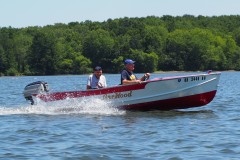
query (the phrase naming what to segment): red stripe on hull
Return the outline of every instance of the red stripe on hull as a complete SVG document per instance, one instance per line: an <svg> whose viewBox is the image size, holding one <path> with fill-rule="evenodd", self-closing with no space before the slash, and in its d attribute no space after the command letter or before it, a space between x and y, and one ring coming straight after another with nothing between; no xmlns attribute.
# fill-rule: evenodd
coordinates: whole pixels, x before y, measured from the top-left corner
<svg viewBox="0 0 240 160"><path fill-rule="evenodd" d="M122 109L129 110L168 110L179 109L183 109L187 108L204 106L212 101L217 91L215 91L217 90L209 92L200 94L189 96L177 98L162 100L149 102L145 103L135 104L124 106L119 107Z"/></svg>
<svg viewBox="0 0 240 160"><path fill-rule="evenodd" d="M144 89L146 85L149 82L145 82L145 83L130 85L124 85L113 87L101 89L92 90L82 91L77 91L61 92L57 92L45 95L32 95L35 96L46 102L50 101L63 100L67 98L75 98L87 96L100 95L108 94L112 93L123 92L134 90Z"/></svg>

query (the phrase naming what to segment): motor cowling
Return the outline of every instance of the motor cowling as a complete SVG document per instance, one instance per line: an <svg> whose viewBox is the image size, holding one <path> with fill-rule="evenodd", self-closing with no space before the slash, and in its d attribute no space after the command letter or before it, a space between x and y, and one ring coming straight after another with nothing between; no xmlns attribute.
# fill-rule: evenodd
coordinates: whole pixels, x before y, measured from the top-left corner
<svg viewBox="0 0 240 160"><path fill-rule="evenodd" d="M41 81L35 81L37 82L33 82L25 86L23 93L26 100L29 100L33 106L34 102L32 96L34 94L40 94L47 93L49 90L47 82Z"/></svg>

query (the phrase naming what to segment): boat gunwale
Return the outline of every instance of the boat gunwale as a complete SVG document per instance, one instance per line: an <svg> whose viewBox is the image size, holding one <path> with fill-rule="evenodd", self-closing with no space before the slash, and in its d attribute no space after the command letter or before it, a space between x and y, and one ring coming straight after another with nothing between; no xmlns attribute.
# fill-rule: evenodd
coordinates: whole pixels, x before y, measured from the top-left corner
<svg viewBox="0 0 240 160"><path fill-rule="evenodd" d="M135 86L139 85L144 84L144 86L148 83L160 81L164 81L169 80L182 78L189 77L203 76L212 75L219 75L222 73L220 72L215 72L208 74L209 73L196 74L190 75L176 76L172 76L160 78L155 78L150 80L144 81L140 83L124 85L117 85L109 87L96 89L84 90L65 91L64 92L58 91L60 92L52 92L48 94L52 94L65 93L69 93L69 94L77 92L82 93L91 92L102 91L114 88L123 88L131 86ZM36 95L37 94L33 95L36 96Z"/></svg>

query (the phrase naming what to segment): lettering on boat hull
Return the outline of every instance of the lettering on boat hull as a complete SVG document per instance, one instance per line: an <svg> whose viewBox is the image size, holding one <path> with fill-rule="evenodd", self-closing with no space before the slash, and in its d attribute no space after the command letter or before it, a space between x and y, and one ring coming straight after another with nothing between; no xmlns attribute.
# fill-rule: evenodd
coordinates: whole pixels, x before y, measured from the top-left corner
<svg viewBox="0 0 240 160"><path fill-rule="evenodd" d="M130 92L124 93L120 92L112 94L107 94L103 95L103 99L117 99L121 98L132 97L132 91L128 91Z"/></svg>

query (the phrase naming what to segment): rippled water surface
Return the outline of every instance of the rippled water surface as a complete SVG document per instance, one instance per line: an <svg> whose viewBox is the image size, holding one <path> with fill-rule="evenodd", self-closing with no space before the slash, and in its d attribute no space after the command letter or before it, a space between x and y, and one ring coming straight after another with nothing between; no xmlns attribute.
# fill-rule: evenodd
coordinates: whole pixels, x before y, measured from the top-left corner
<svg viewBox="0 0 240 160"><path fill-rule="evenodd" d="M70 76L53 76L19 77L0 77L0 158L3 159L109 159L167 159L171 160L192 159L213 160L240 159L240 88L240 72L223 72L221 77L217 95L211 103L203 107L182 110L166 111L133 112L118 110L101 100L95 99L86 103L80 102L63 102L53 105L40 104L36 106L32 106L27 103L23 97L22 92L24 87L29 83L40 80L48 82L49 86L52 91L60 91L84 89L88 75ZM117 85L120 79L119 75L110 74L106 74L107 81L108 85ZM159 74L152 74L152 78L174 75L190 74L188 73L164 73Z"/></svg>

